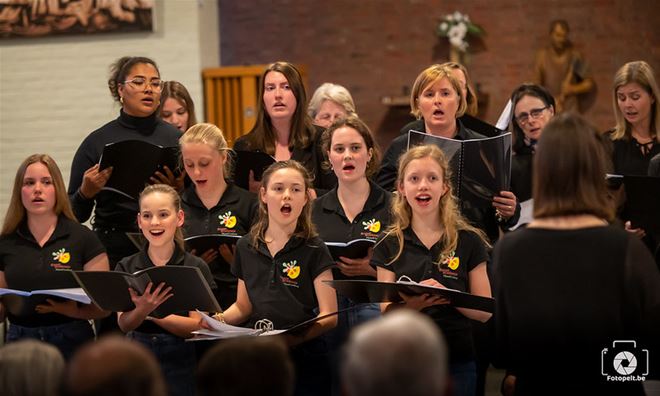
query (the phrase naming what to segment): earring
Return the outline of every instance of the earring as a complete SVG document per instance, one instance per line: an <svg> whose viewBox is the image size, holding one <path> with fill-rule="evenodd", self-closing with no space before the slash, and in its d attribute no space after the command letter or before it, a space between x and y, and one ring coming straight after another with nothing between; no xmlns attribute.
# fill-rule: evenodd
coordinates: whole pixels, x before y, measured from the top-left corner
<svg viewBox="0 0 660 396"><path fill-rule="evenodd" d="M124 100L122 96L120 96L120 100L119 100L121 104L124 104Z"/></svg>

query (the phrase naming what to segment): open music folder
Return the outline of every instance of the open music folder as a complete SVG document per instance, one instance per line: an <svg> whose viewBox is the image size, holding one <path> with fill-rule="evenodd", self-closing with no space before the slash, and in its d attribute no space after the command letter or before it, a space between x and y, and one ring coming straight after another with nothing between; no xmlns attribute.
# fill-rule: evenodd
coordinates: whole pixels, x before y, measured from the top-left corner
<svg viewBox="0 0 660 396"><path fill-rule="evenodd" d="M152 312L150 316L161 318L177 312L199 310L211 312L220 312L221 308L214 296L211 289L198 268L183 266L155 266L132 274L119 271L72 271L76 280L95 304L105 311L122 312L129 311L135 308L130 296L128 289L131 288L142 295L149 282L153 283L152 290L161 283L171 287L173 296L167 300Z"/></svg>
<svg viewBox="0 0 660 396"><path fill-rule="evenodd" d="M18 316L34 314L36 306L40 304L45 304L47 299L51 299L59 301L65 299L75 301L84 304L90 304L91 300L82 288L45 289L41 290L26 291L6 288L0 288L0 300L8 311L12 314Z"/></svg>
<svg viewBox="0 0 660 396"><path fill-rule="evenodd" d="M626 195L625 212L628 218L623 220L630 220L633 228L643 228L647 233L660 234L660 177L624 175L623 178L623 183Z"/></svg>
<svg viewBox="0 0 660 396"><path fill-rule="evenodd" d="M349 298L356 303L364 303L399 302L403 300L400 295L400 293L408 295L418 295L425 294L438 295L449 300L451 305L457 307L474 309L492 313L494 310L494 300L495 299L471 294L452 289L424 285L414 282L403 281L393 282L384 282L369 280L329 280L324 282L335 289L341 294Z"/></svg>
<svg viewBox="0 0 660 396"><path fill-rule="evenodd" d="M408 134L408 148L421 145L433 144L439 147L444 153L447 158L452 174L452 181L455 194L459 200L466 200L478 207L491 206L493 196L497 195L502 191L510 191L511 160L512 150L512 133L506 133L493 137L478 139L461 140L446 138L412 130Z"/></svg>
<svg viewBox="0 0 660 396"><path fill-rule="evenodd" d="M305 321L286 329L274 329L272 322L267 319L263 319L256 322L254 328L249 328L230 325L219 321L202 312L200 312L204 321L211 329L202 329L191 332L196 336L188 340L192 341L224 339L240 337L271 336L285 334L301 334L319 320L336 315L347 310L345 309L324 315L318 316Z"/></svg>
<svg viewBox="0 0 660 396"><path fill-rule="evenodd" d="M101 171L111 166L113 167L112 173L104 189L116 192L130 198L137 200L139 194L149 182L150 177L157 171L162 171L166 165L174 174L177 170L179 147L165 147L138 140L125 140L117 142L106 144L99 162Z"/></svg>
<svg viewBox="0 0 660 396"><path fill-rule="evenodd" d="M236 185L249 191L249 172L252 171L254 176L254 181L260 181L265 169L272 164L276 162L275 158L263 152L245 151L238 150L233 152L234 158L233 180Z"/></svg>
<svg viewBox="0 0 660 396"><path fill-rule="evenodd" d="M375 241L367 239L356 239L345 243L341 242L325 242L332 256L335 260L339 260L339 257L345 257L351 259L360 259L367 256L370 248L371 248L375 245Z"/></svg>

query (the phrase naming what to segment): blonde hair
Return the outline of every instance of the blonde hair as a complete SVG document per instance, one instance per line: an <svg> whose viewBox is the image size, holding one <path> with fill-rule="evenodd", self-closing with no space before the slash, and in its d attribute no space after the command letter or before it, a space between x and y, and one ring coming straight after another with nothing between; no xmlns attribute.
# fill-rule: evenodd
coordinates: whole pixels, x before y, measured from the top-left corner
<svg viewBox="0 0 660 396"><path fill-rule="evenodd" d="M624 64L615 74L613 84L613 107L616 121L616 125L611 136L613 140L624 139L630 139L632 131L632 126L624 117L618 105L617 91L621 87L630 83L637 83L650 95L653 100L651 104L651 117L650 124L651 132L656 135L656 139L660 141L660 110L657 102L660 97L660 91L654 76L654 72L651 66L645 61L635 61Z"/></svg>
<svg viewBox="0 0 660 396"><path fill-rule="evenodd" d="M429 158L433 159L441 168L443 175L443 181L447 187L447 191L440 199L438 218L444 229L441 239L443 248L438 259L438 263L445 257L455 251L458 243L458 231L463 230L473 232L479 236L487 246L490 246L486 236L483 231L469 224L460 213L453 191L450 172L447 159L441 149L434 145L423 145L412 148L400 157L398 167L397 186L403 186L407 166L414 160ZM387 264L391 264L401 256L404 246L404 230L410 227L413 214L412 209L403 194L396 192L393 197L391 205L392 223L386 231L386 235L394 235L397 239L399 248L395 257Z"/></svg>
<svg viewBox="0 0 660 396"><path fill-rule="evenodd" d="M162 184L155 184L147 186L140 194L139 197L140 213L141 211L141 204L143 199L147 196L154 193L161 193L170 196L172 203L176 213L182 210L180 197L176 190L172 187L168 185ZM184 249L184 239L181 227L177 227L174 237L175 242L179 248Z"/></svg>
<svg viewBox="0 0 660 396"><path fill-rule="evenodd" d="M7 235L13 233L26 217L26 211L21 198L21 192L26 171L29 166L36 163L44 164L47 168L50 174L55 190L56 201L53 210L56 215L64 215L65 217L77 222L77 220L72 210L71 206L60 170L53 158L47 154L33 154L28 157L22 162L17 171L15 176L12 194L0 235Z"/></svg>
<svg viewBox="0 0 660 396"><path fill-rule="evenodd" d="M304 180L305 194L309 194L309 192L313 187L311 178L308 172L304 166L295 160L288 160L274 163L263 172L260 190L267 190L270 179L275 172L284 169L292 169L300 173ZM308 198L297 221L296 228L293 235L306 240L308 240L318 235L312 221L311 210L311 199ZM269 225L268 208L261 198L259 201L259 207L257 219L250 230L250 239L252 244L256 247L260 241L265 243L265 233Z"/></svg>
<svg viewBox="0 0 660 396"><path fill-rule="evenodd" d="M465 113L471 116L478 116L478 100L476 92L472 84L471 79L465 66L459 63L453 62L445 62L440 66L446 66L454 70L460 70L463 74L465 78L466 82L466 108Z"/></svg>
<svg viewBox="0 0 660 396"><path fill-rule="evenodd" d="M434 64L421 72L417 77L412 88L410 99L411 114L415 116L417 119L421 119L421 112L419 108L418 100L424 89L431 84L446 77L459 97L459 106L455 116L457 119L466 113L467 107L466 99L463 94L460 83L452 74L451 71L454 67L447 64Z"/></svg>
<svg viewBox="0 0 660 396"><path fill-rule="evenodd" d="M230 179L233 167L233 161L231 155L227 155L229 151L231 151L223 134L222 130L213 124L207 123L200 123L192 126L179 138L179 144L182 148L184 144L193 143L204 144L209 146L218 152L222 157L223 155L226 159L223 170L223 175L225 179Z"/></svg>
<svg viewBox="0 0 660 396"><path fill-rule="evenodd" d="M355 103L349 91L344 87L340 85L331 83L324 83L316 89L308 105L308 114L312 119L316 117L324 101L329 100L341 106L345 111L348 116L357 116Z"/></svg>

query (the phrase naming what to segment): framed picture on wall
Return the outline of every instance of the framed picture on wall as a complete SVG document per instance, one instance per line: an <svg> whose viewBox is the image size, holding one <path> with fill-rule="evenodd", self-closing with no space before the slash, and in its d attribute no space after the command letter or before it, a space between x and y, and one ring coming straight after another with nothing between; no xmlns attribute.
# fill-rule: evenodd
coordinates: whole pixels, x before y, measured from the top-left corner
<svg viewBox="0 0 660 396"><path fill-rule="evenodd" d="M154 0L0 0L0 35L1 39L40 37L62 35L153 31L153 16Z"/></svg>

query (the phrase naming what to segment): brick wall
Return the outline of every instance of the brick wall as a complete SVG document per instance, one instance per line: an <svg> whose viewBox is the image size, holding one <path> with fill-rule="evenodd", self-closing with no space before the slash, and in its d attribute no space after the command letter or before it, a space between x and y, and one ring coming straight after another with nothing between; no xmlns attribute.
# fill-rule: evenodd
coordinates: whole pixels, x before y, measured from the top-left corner
<svg viewBox="0 0 660 396"><path fill-rule="evenodd" d="M447 60L448 46L433 34L439 18L456 10L466 13L488 33L483 42L475 47L468 66L473 79L490 98L483 119L492 122L496 121L511 91L519 84L530 79L535 51L547 42L549 21L559 18L567 19L571 27L570 37L589 61L598 90L593 105L585 114L601 130L613 125L610 87L612 75L626 61L644 59L660 72L660 28L657 23L660 12L660 2L653 0L592 0L588 1L560 0L521 1L517 0L465 0L458 2L422 0L338 0L326 2L301 0L278 1L258 0L247 2L220 0L222 65L260 64L282 59L307 65L311 92L321 83L329 81L345 85L353 93L360 114L376 132L382 145L387 145L391 136L406 122L408 107L388 108L381 103L381 97L402 94L406 87L411 87L416 75L430 64Z"/></svg>
<svg viewBox="0 0 660 396"><path fill-rule="evenodd" d="M67 184L72 158L80 143L89 133L117 116L120 108L113 101L106 85L109 65L123 55L143 55L153 58L158 63L163 78L181 81L189 89L194 101L198 103L198 120L203 118L201 68L218 65L219 37L215 28L207 29L218 25L217 5L213 0L193 1L184 0L166 1L158 0L155 11L155 31L151 33L118 34L7 40L0 41L0 222L4 217L16 170L21 161L32 153L50 153L58 163Z"/></svg>

